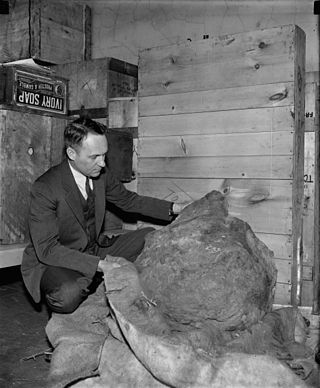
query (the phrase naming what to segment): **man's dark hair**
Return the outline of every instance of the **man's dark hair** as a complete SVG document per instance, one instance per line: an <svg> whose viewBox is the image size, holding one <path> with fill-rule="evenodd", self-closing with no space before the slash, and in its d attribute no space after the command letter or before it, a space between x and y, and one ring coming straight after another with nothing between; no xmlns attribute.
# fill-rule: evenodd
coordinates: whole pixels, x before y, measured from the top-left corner
<svg viewBox="0 0 320 388"><path fill-rule="evenodd" d="M81 146L83 140L87 137L88 133L91 133L100 135L104 135L106 132L106 127L102 124L88 118L78 118L72 122L67 125L64 132L64 144L66 150L70 146L74 148Z"/></svg>

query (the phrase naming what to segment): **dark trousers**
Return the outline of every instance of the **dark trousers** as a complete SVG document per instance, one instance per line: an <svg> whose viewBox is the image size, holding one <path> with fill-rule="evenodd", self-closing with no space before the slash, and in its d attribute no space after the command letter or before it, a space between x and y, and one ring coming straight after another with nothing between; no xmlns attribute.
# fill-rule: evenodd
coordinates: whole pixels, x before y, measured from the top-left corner
<svg viewBox="0 0 320 388"><path fill-rule="evenodd" d="M86 299L89 294L94 292L98 286L102 281L102 272L97 272L93 279L89 279L78 272L70 269L52 266L48 266L43 275L41 281L41 291L50 310L60 313L71 313ZM109 255L123 257L132 262L134 261L143 249L145 241L145 236L154 229L149 227L119 235L112 245L107 247L97 247L96 251L96 255L102 257Z"/></svg>

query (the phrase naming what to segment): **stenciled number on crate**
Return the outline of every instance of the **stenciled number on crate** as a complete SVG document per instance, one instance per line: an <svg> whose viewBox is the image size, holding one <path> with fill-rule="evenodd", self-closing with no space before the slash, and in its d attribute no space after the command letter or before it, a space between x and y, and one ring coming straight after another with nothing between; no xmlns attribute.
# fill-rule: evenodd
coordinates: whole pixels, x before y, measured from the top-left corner
<svg viewBox="0 0 320 388"><path fill-rule="evenodd" d="M304 177L304 182L307 183L314 183L313 179L311 174L305 174Z"/></svg>

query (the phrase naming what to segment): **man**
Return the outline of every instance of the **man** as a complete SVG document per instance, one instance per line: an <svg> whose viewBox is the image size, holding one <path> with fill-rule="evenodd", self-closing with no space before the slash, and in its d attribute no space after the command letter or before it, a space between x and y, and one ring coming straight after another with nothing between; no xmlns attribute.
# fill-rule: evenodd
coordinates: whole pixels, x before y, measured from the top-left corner
<svg viewBox="0 0 320 388"><path fill-rule="evenodd" d="M65 147L67 158L60 164L50 169L36 180L32 188L29 219L30 242L24 252L21 269L25 285L37 304L43 295L47 304L52 311L63 313L73 312L80 304L97 286L101 282L104 259L114 256L123 257L133 262L144 247L144 236L153 229L146 228L130 232L110 240L101 234L105 213L106 200L125 211L137 213L159 219L170 221L173 215L179 213L184 205L144 196L128 191L112 174L106 166L105 161L108 145L103 125L87 118L80 118L67 126L64 133Z"/></svg>

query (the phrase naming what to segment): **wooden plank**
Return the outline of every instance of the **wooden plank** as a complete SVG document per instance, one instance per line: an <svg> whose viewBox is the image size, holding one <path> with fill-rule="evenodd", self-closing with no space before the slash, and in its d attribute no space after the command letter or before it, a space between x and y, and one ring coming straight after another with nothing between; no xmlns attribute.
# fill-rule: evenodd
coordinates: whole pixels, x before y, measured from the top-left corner
<svg viewBox="0 0 320 388"><path fill-rule="evenodd" d="M291 284L291 261L287 260L283 260L275 258L273 261L277 269L277 282L280 283Z"/></svg>
<svg viewBox="0 0 320 388"><path fill-rule="evenodd" d="M291 114L289 105L283 107L267 108L244 110L229 110L226 115L225 111L178 114L179 115L168 115L139 117L139 135L142 137L182 135L189 135L198 134L196 135L239 133L287 131L293 131L294 120Z"/></svg>
<svg viewBox="0 0 320 388"><path fill-rule="evenodd" d="M303 273L302 275L303 281L312 281L313 279L313 266L303 265Z"/></svg>
<svg viewBox="0 0 320 388"><path fill-rule="evenodd" d="M281 207L290 207L292 202L291 183L289 180L273 180L251 179L219 179L199 178L189 179L169 177L170 178L145 178L141 177L138 183L138 190L139 194L150 196L154 196L171 201L183 202L192 201L199 199L208 193L213 190L217 190L223 193L229 202L238 203L238 206L243 205L245 206L250 204L261 202L266 199L274 201L281 202Z"/></svg>
<svg viewBox="0 0 320 388"><path fill-rule="evenodd" d="M241 57L234 60L220 63L209 63L189 66L184 68L178 66L175 70L153 71L139 77L139 96L150 96L186 92L192 90L198 91L234 87L266 84L275 82L292 81L293 73L293 64L291 58L291 53L282 55L278 53L274 56L246 57ZM242 77L237 77L240 72Z"/></svg>
<svg viewBox="0 0 320 388"><path fill-rule="evenodd" d="M312 306L313 302L313 294L314 290L313 283L312 281L307 281L307 280L302 282L301 301L301 305L304 306Z"/></svg>
<svg viewBox="0 0 320 388"><path fill-rule="evenodd" d="M315 132L305 132L305 147L304 170L304 199L303 222L303 247L304 253L303 260L304 264L313 265L314 261L314 210L315 192L314 194L315 186L315 170L314 166L315 162Z"/></svg>
<svg viewBox="0 0 320 388"><path fill-rule="evenodd" d="M268 132L232 134L202 135L191 135L160 137L140 137L139 142L138 154L141 158L162 157L173 157L220 156L258 156L267 155L271 156L280 155L292 155L293 145L293 133L288 131L280 131L278 132Z"/></svg>
<svg viewBox="0 0 320 388"><path fill-rule="evenodd" d="M172 115L186 113L214 111L226 111L238 109L243 109L266 108L282 106L290 106L294 104L294 96L293 83L279 83L264 85L223 89L217 90L201 91L144 97L139 97L139 117L161 115Z"/></svg>
<svg viewBox="0 0 320 388"><path fill-rule="evenodd" d="M267 234L268 233L262 233L256 232L257 237L263 242L266 244L268 248L272 250L274 253L275 258L286 260L291 260L292 258L292 239L290 235L279 235L271 233Z"/></svg>
<svg viewBox="0 0 320 388"><path fill-rule="evenodd" d="M141 52L139 60L140 71L139 80L139 92L141 96L165 94L193 90L204 90L249 85L264 84L285 81L291 81L293 77L294 32L295 34L295 26L288 26L267 30L242 33L199 41L191 42L170 46L150 49Z"/></svg>
<svg viewBox="0 0 320 388"><path fill-rule="evenodd" d="M239 157L184 157L172 158L168 157L146 158L140 158L138 162L138 167L139 177L165 177L188 178L222 178L275 179L292 179L292 157L288 156L274 156L276 157L260 156Z"/></svg>
<svg viewBox="0 0 320 388"><path fill-rule="evenodd" d="M299 27L295 31L295 42L294 65L294 108L295 132L293 162L293 184L292 188L293 196L293 204L292 223L293 227L292 234L293 253L292 270L292 277L291 302L293 306L297 306L301 304L302 272L303 258L302 254L303 244L303 195L304 155L304 140L305 118L305 41L306 39L305 34Z"/></svg>
<svg viewBox="0 0 320 388"><path fill-rule="evenodd" d="M27 216L29 204L30 190L33 181L50 167L50 153L51 119L50 117L6 110L1 110L1 125L0 184L1 190L0 239L2 244L23 243L27 238Z"/></svg>
<svg viewBox="0 0 320 388"><path fill-rule="evenodd" d="M315 158L314 165L315 163L314 171L315 179L314 196L315 200L314 205L314 270L313 291L312 312L315 314L319 314L320 310L320 233L319 229L320 219L320 208L319 204L320 198L319 184L320 180L320 155L319 136L320 138L319 129L319 121L315 131ZM318 99L319 87L317 87L316 96L317 96L316 113L316 117L320 116L319 115L319 108Z"/></svg>
<svg viewBox="0 0 320 388"><path fill-rule="evenodd" d="M212 190L217 190L225 194L228 205L229 215L240 218L249 223L254 232L259 232L279 234L290 234L292 230L292 205L291 186L290 181L271 181L244 179L192 179L160 178L140 178L138 184L138 194L156 197L175 202L185 202L197 200ZM279 256L282 258L288 256Z"/></svg>
<svg viewBox="0 0 320 388"><path fill-rule="evenodd" d="M182 42L178 44L149 48L140 51L139 60L139 73L143 75L150 72L162 70L172 70L177 67L182 68L189 66L208 63L223 63L233 61L237 59L242 55L246 55L253 58L278 53L285 53L289 54L293 44L293 36L295 27L289 25L268 29L264 29L235 34L230 34L217 37L213 37L207 40L202 40L191 42Z"/></svg>
<svg viewBox="0 0 320 388"><path fill-rule="evenodd" d="M274 303L282 305L288 305L290 304L291 290L291 285L283 283L277 283L276 286L274 301Z"/></svg>

